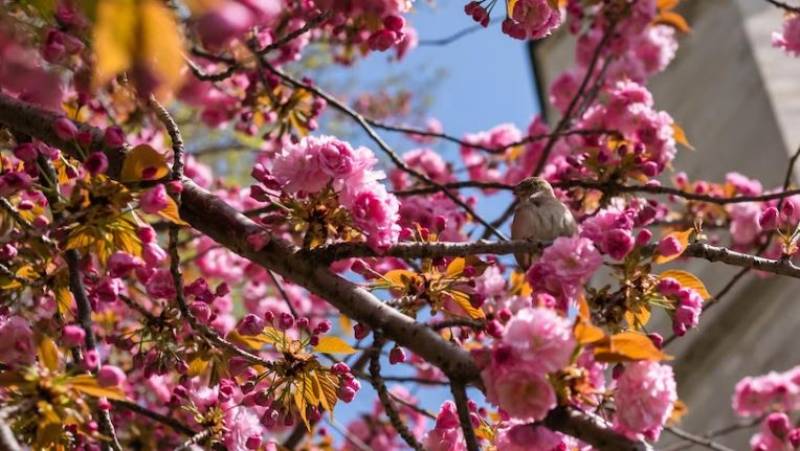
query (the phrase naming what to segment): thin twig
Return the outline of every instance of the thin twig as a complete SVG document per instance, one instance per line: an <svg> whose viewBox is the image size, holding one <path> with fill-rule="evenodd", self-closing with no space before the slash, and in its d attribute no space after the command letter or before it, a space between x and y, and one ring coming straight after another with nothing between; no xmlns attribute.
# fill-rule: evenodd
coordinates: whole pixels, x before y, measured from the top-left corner
<svg viewBox="0 0 800 451"><path fill-rule="evenodd" d="M451 392L453 396L467 448L468 451L479 451L480 449L475 432L472 426L469 411L465 385L461 382L451 380Z"/></svg>
<svg viewBox="0 0 800 451"><path fill-rule="evenodd" d="M380 357L380 352L385 342L380 331L373 331L374 338L369 367L371 378L371 382L377 393L387 415L391 423L398 433L410 447L418 451L424 451L424 448L417 440L400 417L394 406L384 382L381 376Z"/></svg>
<svg viewBox="0 0 800 451"><path fill-rule="evenodd" d="M694 444L702 446L708 449L719 451L733 451L733 449L707 438L696 435L674 426L666 426L665 430L683 439L694 443Z"/></svg>
<svg viewBox="0 0 800 451"><path fill-rule="evenodd" d="M434 39L421 39L417 42L419 46L445 46L454 42L464 37L486 28L490 25L500 22L505 18L502 17L495 17L490 20L486 27L480 24L475 24L464 28L446 37Z"/></svg>
<svg viewBox="0 0 800 451"><path fill-rule="evenodd" d="M212 434L212 429L206 429L199 432L192 436L176 449L176 451L187 451L191 449L194 445L198 445L202 443L209 438Z"/></svg>
<svg viewBox="0 0 800 451"><path fill-rule="evenodd" d="M776 0L764 0L771 4L775 6L790 12L796 13L800 13L800 6L793 6L789 4L782 1Z"/></svg>
<svg viewBox="0 0 800 451"><path fill-rule="evenodd" d="M111 400L111 403L115 406L126 409L137 414L145 417L162 424L182 434L192 436L197 432L177 420L171 417L166 416L141 406L131 401L125 400Z"/></svg>

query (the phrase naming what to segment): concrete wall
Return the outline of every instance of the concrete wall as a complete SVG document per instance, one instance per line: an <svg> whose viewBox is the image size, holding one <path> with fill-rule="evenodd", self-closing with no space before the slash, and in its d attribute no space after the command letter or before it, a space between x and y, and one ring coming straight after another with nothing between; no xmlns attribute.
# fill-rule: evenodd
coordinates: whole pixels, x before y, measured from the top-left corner
<svg viewBox="0 0 800 451"><path fill-rule="evenodd" d="M690 177L721 181L728 171L737 171L759 179L768 187L780 186L785 173L788 153L800 145L800 59L793 59L770 47L770 33L781 26L781 13L756 0L695 0L685 2L681 11L692 27L692 33L681 38L679 54L666 72L654 78L650 85L658 108L668 111L685 130L696 151L681 151L674 166L687 172ZM689 413L680 426L694 433L701 433L732 424L736 420L729 405L734 385L740 378L773 370L784 370L800 363L800 350L796 334L800 329L800 280L784 278L764 278L748 275L715 307L703 316L699 329L678 340L668 351L677 356L674 365L678 380L680 397L689 405ZM572 64L574 43L569 35L562 33L535 46L534 57L540 82L545 86L562 70ZM721 289L738 269L695 260L680 264L701 277L713 294ZM735 449L746 449L751 430L727 436L719 440ZM673 443L674 439L665 433L659 446ZM668 330L662 317L660 329ZM554 113L549 111L550 122L554 122Z"/></svg>

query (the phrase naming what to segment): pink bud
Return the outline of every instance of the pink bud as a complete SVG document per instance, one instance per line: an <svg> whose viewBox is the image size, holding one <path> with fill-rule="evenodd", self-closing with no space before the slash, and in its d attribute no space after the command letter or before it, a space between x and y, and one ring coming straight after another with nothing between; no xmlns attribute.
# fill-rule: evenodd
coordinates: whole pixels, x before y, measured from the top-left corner
<svg viewBox="0 0 800 451"><path fill-rule="evenodd" d="M35 160L38 155L38 151L36 147L31 143L22 143L15 147L13 151L14 155L18 158L23 161L29 162Z"/></svg>
<svg viewBox="0 0 800 451"><path fill-rule="evenodd" d="M486 332L491 336L495 338L501 338L503 333L503 327L499 321L496 320L492 320L487 323L486 328Z"/></svg>
<svg viewBox="0 0 800 451"><path fill-rule="evenodd" d="M766 423L772 434L781 439L785 439L792 429L791 422L786 414L782 412L776 412L769 415L766 419Z"/></svg>
<svg viewBox="0 0 800 451"><path fill-rule="evenodd" d="M405 354L402 348L398 347L394 347L390 352L389 359L390 364L395 365L393 364L403 363L406 358Z"/></svg>
<svg viewBox="0 0 800 451"><path fill-rule="evenodd" d="M388 29L382 29L373 33L368 40L368 45L371 50L385 51L392 47L398 39L398 36L396 32Z"/></svg>
<svg viewBox="0 0 800 451"><path fill-rule="evenodd" d="M156 232L152 227L148 226L144 226L137 229L137 235L143 243L148 243L154 241L156 237Z"/></svg>
<svg viewBox="0 0 800 451"><path fill-rule="evenodd" d="M243 335L259 335L264 328L264 321L259 317L253 314L247 314L241 321L237 329L238 332Z"/></svg>
<svg viewBox="0 0 800 451"><path fill-rule="evenodd" d="M120 127L116 126L111 126L105 129L104 136L104 143L107 147L112 148L118 148L123 146L125 142L125 136L123 131Z"/></svg>
<svg viewBox="0 0 800 451"><path fill-rule="evenodd" d="M130 272L138 267L143 266L144 262L140 259L122 251L118 251L113 254L110 257L107 264L110 276L118 278L127 276Z"/></svg>
<svg viewBox="0 0 800 451"><path fill-rule="evenodd" d="M62 337L63 341L66 346L75 347L80 346L84 343L85 337L85 332L81 326L75 325L66 325L62 332Z"/></svg>
<svg viewBox="0 0 800 451"><path fill-rule="evenodd" d="M72 121L65 117L60 117L55 121L53 125L53 129L56 134L60 139L65 141L69 141L75 138L78 132L76 125Z"/></svg>
<svg viewBox="0 0 800 451"><path fill-rule="evenodd" d="M657 250L660 255L667 257L673 256L680 253L682 250L682 246L679 240L673 236L666 236L658 243Z"/></svg>
<svg viewBox="0 0 800 451"><path fill-rule="evenodd" d="M369 333L369 329L364 325L360 323L358 323L353 326L354 334L355 338L358 339L362 339L366 337Z"/></svg>
<svg viewBox="0 0 800 451"><path fill-rule="evenodd" d="M194 302L189 305L189 309L193 316L201 323L206 323L210 320L211 312L210 308L207 303L200 302Z"/></svg>
<svg viewBox="0 0 800 451"><path fill-rule="evenodd" d="M761 228L767 231L775 230L779 224L779 213L776 207L769 207L761 212L758 219L758 222Z"/></svg>
<svg viewBox="0 0 800 451"><path fill-rule="evenodd" d="M280 314L278 323L278 327L282 330L286 330L292 327L294 323L294 317L290 314L285 312Z"/></svg>
<svg viewBox="0 0 800 451"><path fill-rule="evenodd" d="M317 325L314 331L315 334L320 334L320 335L328 333L332 328L332 323L328 320L323 320L322 322Z"/></svg>
<svg viewBox="0 0 800 451"><path fill-rule="evenodd" d="M657 333L651 333L647 335L649 339L650 339L657 348L661 349L664 341L663 337L659 334Z"/></svg>
<svg viewBox="0 0 800 451"><path fill-rule="evenodd" d="M87 350L84 354L84 362L83 360L84 369L88 370L93 371L98 367L99 363L99 357L97 352L94 348L90 350Z"/></svg>
<svg viewBox="0 0 800 451"><path fill-rule="evenodd" d="M668 277L666 277L658 281L657 289L662 295L667 296L675 296L682 287L678 280Z"/></svg>
<svg viewBox="0 0 800 451"><path fill-rule="evenodd" d="M788 439L791 446L796 449L800 446L800 428L796 428L791 430L788 436Z"/></svg>
<svg viewBox="0 0 800 451"><path fill-rule="evenodd" d="M247 438L245 443L245 447L248 449L252 450L256 450L260 448L262 442L261 437L255 435Z"/></svg>
<svg viewBox="0 0 800 451"><path fill-rule="evenodd" d="M395 31L400 31L404 28L405 24L404 18L398 15L391 14L385 17L383 20L384 27L390 30Z"/></svg>
<svg viewBox="0 0 800 451"><path fill-rule="evenodd" d="M141 209L146 213L151 214L155 214L164 209L169 205L169 198L167 194L166 189L163 184L159 184L154 187L146 191L141 195L139 204Z"/></svg>
<svg viewBox="0 0 800 451"><path fill-rule="evenodd" d="M642 229L638 234L636 238L636 246L643 246L647 244L650 240L652 237L652 233L650 230L646 229Z"/></svg>
<svg viewBox="0 0 800 451"><path fill-rule="evenodd" d="M105 387L120 386L126 379L126 375L119 367L111 365L103 365L97 373L97 381L100 386Z"/></svg>
<svg viewBox="0 0 800 451"><path fill-rule="evenodd" d="M84 163L84 167L90 174L95 175L105 173L108 168L108 160L105 154L101 152L94 152L88 157Z"/></svg>
<svg viewBox="0 0 800 451"><path fill-rule="evenodd" d="M349 373L351 371L349 367L346 363L342 362L338 362L331 367L331 371L335 374L339 375L343 375Z"/></svg>

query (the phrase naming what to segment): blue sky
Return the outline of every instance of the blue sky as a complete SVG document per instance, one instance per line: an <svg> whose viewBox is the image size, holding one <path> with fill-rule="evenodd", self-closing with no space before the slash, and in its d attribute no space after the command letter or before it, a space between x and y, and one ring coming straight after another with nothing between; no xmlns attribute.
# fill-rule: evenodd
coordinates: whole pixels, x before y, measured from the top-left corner
<svg viewBox="0 0 800 451"><path fill-rule="evenodd" d="M504 122L511 122L524 131L538 108L535 86L525 44L503 35L497 22L487 29L480 30L446 46L421 46L413 51L401 62L390 61L386 54L376 53L357 63L355 67L345 68L333 75L357 82L359 87L369 88L380 84L382 80L393 79L419 84L421 80L429 82L424 89L430 96L431 102L427 111L442 122L447 133L458 136L487 129ZM463 12L464 1L444 0L433 6L418 0L415 12L407 16L418 31L421 40L443 38L475 23ZM373 401L378 398L368 383L364 383L360 394L351 406L338 405L335 415L337 422L345 425L358 413L371 411ZM478 212L488 219L496 217L511 201L509 194L498 194L478 202ZM448 389L424 389L415 391L422 407L435 412L443 401L451 397ZM446 143L439 143L431 146L451 161L457 158L457 145ZM415 145L384 132L380 132L400 153L410 150ZM378 152L376 146L362 137L354 140ZM495 15L505 14L502 3L498 3ZM390 368L387 361L383 369Z"/></svg>

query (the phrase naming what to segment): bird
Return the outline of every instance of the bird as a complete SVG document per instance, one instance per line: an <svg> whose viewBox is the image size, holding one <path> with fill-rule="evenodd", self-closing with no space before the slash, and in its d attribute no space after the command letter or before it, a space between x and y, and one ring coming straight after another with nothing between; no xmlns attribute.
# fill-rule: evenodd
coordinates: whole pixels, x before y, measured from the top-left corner
<svg viewBox="0 0 800 451"><path fill-rule="evenodd" d="M516 240L545 241L551 241L563 236L573 236L577 231L577 224L569 208L556 197L552 187L547 181L540 177L530 177L523 180L516 185L514 191L517 201L511 226L511 237ZM527 252L515 252L514 256L521 270L527 270L532 263L533 255Z"/></svg>

